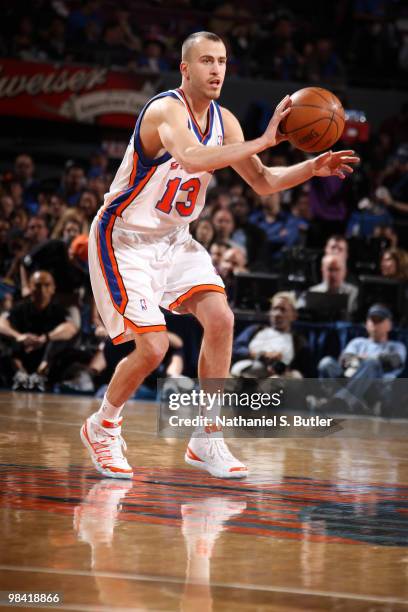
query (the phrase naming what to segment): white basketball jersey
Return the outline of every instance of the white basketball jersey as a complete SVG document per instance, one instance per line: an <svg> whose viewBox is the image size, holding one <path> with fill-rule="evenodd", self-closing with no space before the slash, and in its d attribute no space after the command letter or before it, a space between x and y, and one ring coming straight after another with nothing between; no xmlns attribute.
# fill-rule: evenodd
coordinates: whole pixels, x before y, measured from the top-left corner
<svg viewBox="0 0 408 612"><path fill-rule="evenodd" d="M114 216L119 222L120 227L141 232L151 232L164 233L186 225L198 218L204 206L206 190L212 175L206 171L191 174L185 171L175 159L167 152L155 159L148 159L143 152L140 139L140 127L146 110L153 101L168 96L179 99L186 108L188 115L188 126L202 145L219 146L223 145L224 133L221 111L218 104L212 100L209 107L206 132L202 133L182 90L178 89L161 93L151 99L142 110L137 121L134 132L122 162L118 170L99 214L106 222L108 217Z"/></svg>

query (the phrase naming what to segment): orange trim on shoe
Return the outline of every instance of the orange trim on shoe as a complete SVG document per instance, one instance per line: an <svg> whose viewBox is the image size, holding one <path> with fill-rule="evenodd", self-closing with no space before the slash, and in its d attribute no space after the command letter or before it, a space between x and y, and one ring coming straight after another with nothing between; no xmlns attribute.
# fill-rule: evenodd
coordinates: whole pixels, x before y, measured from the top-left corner
<svg viewBox="0 0 408 612"><path fill-rule="evenodd" d="M155 332L166 331L167 329L166 325L162 324L142 326L138 326L134 323L125 317L123 317L124 321L125 331L120 334L111 340L114 345L119 344L124 341L133 339L126 333L127 329L131 329L135 334L141 334L151 332Z"/></svg>
<svg viewBox="0 0 408 612"><path fill-rule="evenodd" d="M206 291L213 291L225 294L224 288L218 285L212 284L201 284L203 285L198 285L191 288L185 293L180 296L173 302L168 306L168 310L173 310L178 307L187 299L197 292Z"/></svg>
<svg viewBox="0 0 408 612"><path fill-rule="evenodd" d="M215 424L207 426L205 426L205 433L209 434L217 432L222 431L222 427Z"/></svg>
<svg viewBox="0 0 408 612"><path fill-rule="evenodd" d="M112 421L105 419L104 418L101 422L101 426L105 428L116 428L121 426L123 421L123 417L122 417L117 421Z"/></svg>
<svg viewBox="0 0 408 612"><path fill-rule="evenodd" d="M113 466L103 464L98 457L96 460L100 465L102 469L108 470L115 473L122 473L126 474L131 473L133 474L133 468L127 469L117 468ZM87 422L84 422L83 429L84 435L92 449L92 452L97 456L97 452L95 446L101 443L92 443L89 437L87 430ZM100 458L103 460L103 457Z"/></svg>
<svg viewBox="0 0 408 612"><path fill-rule="evenodd" d="M198 461L203 462L203 460L201 459L191 450L189 446L188 445L186 452L189 458Z"/></svg>
<svg viewBox="0 0 408 612"><path fill-rule="evenodd" d="M233 467L229 469L229 472L247 471L248 471L247 467Z"/></svg>

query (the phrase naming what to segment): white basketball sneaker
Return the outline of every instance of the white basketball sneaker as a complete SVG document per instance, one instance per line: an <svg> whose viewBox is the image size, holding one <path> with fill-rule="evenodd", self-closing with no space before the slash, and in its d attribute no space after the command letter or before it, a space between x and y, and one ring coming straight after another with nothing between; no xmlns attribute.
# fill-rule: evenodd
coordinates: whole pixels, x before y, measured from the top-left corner
<svg viewBox="0 0 408 612"><path fill-rule="evenodd" d="M192 437L188 445L185 455L185 461L190 465L209 472L213 476L220 478L243 478L247 476L249 472L248 468L232 455L225 442L223 437L218 432L211 434L203 434L202 437Z"/></svg>
<svg viewBox="0 0 408 612"><path fill-rule="evenodd" d="M81 439L88 451L95 467L103 476L113 478L124 478L129 479L133 477L133 471L123 454L123 450L127 449L126 444L121 435L121 430L122 418L115 422L104 419L100 421L99 416L95 413L85 421L80 431Z"/></svg>

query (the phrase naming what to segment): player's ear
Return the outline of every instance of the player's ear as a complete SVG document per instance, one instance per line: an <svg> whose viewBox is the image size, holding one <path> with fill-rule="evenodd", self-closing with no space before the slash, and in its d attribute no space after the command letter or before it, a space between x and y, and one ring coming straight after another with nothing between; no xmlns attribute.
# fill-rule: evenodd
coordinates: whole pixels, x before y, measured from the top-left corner
<svg viewBox="0 0 408 612"><path fill-rule="evenodd" d="M183 77L189 80L189 76L188 63L182 61L180 64L180 71Z"/></svg>

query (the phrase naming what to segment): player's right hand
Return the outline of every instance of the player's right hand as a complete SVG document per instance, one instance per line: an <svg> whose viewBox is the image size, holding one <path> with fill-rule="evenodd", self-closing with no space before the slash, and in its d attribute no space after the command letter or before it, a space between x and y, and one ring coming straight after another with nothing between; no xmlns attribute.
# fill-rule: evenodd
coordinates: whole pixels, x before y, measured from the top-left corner
<svg viewBox="0 0 408 612"><path fill-rule="evenodd" d="M279 124L290 112L292 104L292 101L289 95L286 95L277 106L273 115L263 135L267 141L268 146L274 146L287 139L287 137L279 131Z"/></svg>

